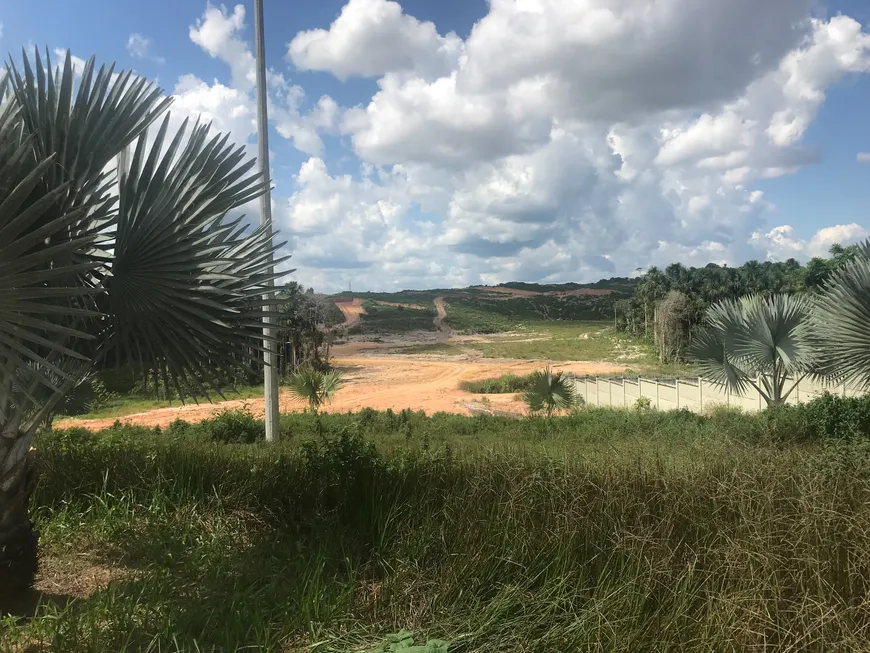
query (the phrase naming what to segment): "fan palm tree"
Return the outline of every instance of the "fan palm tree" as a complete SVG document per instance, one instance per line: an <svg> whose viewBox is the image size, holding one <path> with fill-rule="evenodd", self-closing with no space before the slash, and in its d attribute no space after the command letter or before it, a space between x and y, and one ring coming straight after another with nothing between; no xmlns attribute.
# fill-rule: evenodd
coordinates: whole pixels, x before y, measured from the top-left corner
<svg viewBox="0 0 870 653"><path fill-rule="evenodd" d="M840 267L823 286L817 298L817 310L813 319L814 332L818 334L823 349L829 360L831 372L834 378L852 381L870 389L870 239L856 248L855 255L851 261L843 263Z"/></svg>
<svg viewBox="0 0 870 653"><path fill-rule="evenodd" d="M309 365L305 365L292 373L289 379L288 386L292 395L308 403L310 409L316 414L324 404L329 403L334 395L341 387L342 376L340 372L334 369L326 372L320 371Z"/></svg>
<svg viewBox="0 0 870 653"><path fill-rule="evenodd" d="M28 517L28 502L33 480L33 438L67 393L100 369L121 364L155 375L169 387L218 391L229 386L220 371L223 366L250 363L262 349L261 321L266 311L273 247L270 225L250 232L239 218L228 215L267 189L242 149L229 145L227 136L210 136L208 125L184 125L170 136L168 114L150 138L146 131L166 110L170 101L159 88L143 79L88 62L76 77L69 53L56 71L36 53L33 66L25 54L21 69L9 62L0 93L0 426L0 602L29 587L37 568L37 535Z"/></svg>
<svg viewBox="0 0 870 653"><path fill-rule="evenodd" d="M819 374L820 364L816 347L811 339L810 321L813 305L810 296L777 294L767 297L752 295L739 299L721 301L707 310L704 327L694 340L689 349L690 355L695 358L703 375L714 382L721 383L733 392L742 392L749 386L755 388L769 405L783 404L801 379L810 374Z"/></svg>
<svg viewBox="0 0 870 653"><path fill-rule="evenodd" d="M524 400L532 413L545 413L548 418L557 410L570 410L578 403L577 394L573 382L562 371L554 372L548 367L543 370L537 371L530 375L528 386L524 392Z"/></svg>

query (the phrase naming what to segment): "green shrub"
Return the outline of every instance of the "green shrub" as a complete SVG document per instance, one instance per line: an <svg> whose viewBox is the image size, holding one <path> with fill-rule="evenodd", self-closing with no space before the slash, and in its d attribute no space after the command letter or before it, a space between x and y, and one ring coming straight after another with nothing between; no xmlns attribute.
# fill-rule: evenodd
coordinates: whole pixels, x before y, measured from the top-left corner
<svg viewBox="0 0 870 653"><path fill-rule="evenodd" d="M809 426L816 436L824 438L870 437L870 395L858 397L845 397L827 393L803 405Z"/></svg>
<svg viewBox="0 0 870 653"><path fill-rule="evenodd" d="M634 403L635 410L640 411L646 411L651 410L652 406L650 398L640 395L642 396L638 396Z"/></svg>
<svg viewBox="0 0 870 653"><path fill-rule="evenodd" d="M448 653L449 649L449 643L443 640L433 639L427 640L425 644L416 644L415 639L412 632L404 629L397 633L388 635L385 643L374 650L372 653Z"/></svg>
<svg viewBox="0 0 870 653"><path fill-rule="evenodd" d="M524 392L530 387L532 378L531 374L521 376L513 374L506 374L499 377L470 381L462 381L459 385L460 389L466 392L477 394L496 394Z"/></svg>
<svg viewBox="0 0 870 653"><path fill-rule="evenodd" d="M253 443L265 439L265 425L263 420L255 418L247 408L222 410L214 416L199 423L197 430L215 442L233 443Z"/></svg>
<svg viewBox="0 0 870 653"><path fill-rule="evenodd" d="M795 405L771 405L761 412L759 418L764 437L774 443L797 442L805 442L810 441L816 436L808 417L808 412L805 406Z"/></svg>

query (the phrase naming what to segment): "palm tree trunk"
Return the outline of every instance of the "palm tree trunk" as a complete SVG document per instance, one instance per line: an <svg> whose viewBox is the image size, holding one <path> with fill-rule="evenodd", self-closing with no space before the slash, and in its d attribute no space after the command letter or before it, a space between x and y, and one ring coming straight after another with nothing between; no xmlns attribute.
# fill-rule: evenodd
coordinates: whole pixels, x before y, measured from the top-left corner
<svg viewBox="0 0 870 653"><path fill-rule="evenodd" d="M35 450L26 445L28 440L16 429L14 438L7 437L8 431L4 428L0 437L0 607L17 598L33 584L37 569L37 549L39 533L35 530L29 516L28 508L36 477Z"/></svg>

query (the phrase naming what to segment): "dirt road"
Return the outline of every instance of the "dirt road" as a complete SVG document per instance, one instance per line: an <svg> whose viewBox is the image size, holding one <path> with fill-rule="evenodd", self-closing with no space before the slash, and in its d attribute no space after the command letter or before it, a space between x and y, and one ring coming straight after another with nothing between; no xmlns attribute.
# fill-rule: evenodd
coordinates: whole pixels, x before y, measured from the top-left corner
<svg viewBox="0 0 870 653"><path fill-rule="evenodd" d="M454 332L444 321L447 315L444 297L436 297L433 302L435 306L437 314L433 321L435 327L439 334L438 341L444 343L448 342Z"/></svg>
<svg viewBox="0 0 870 653"><path fill-rule="evenodd" d="M344 371L344 385L325 412L347 412L369 407L379 410L413 408L430 414L440 411L469 414L466 404L482 397L459 390L460 381L494 377L509 373L524 374L543 367L544 362L452 357L424 360L411 355L358 356L351 353L343 357L340 346L332 363ZM122 417L121 421L135 424L166 426L177 418L193 422L202 420L225 408L237 408L246 405L254 414L263 415L263 399L251 399L201 405L175 406ZM580 374L603 374L621 371L625 367L604 363L570 362L550 364L552 368ZM493 408L520 412L522 407L513 394L487 396ZM111 426L115 418L94 420L64 420L56 423L55 427L82 426L95 430ZM300 411L304 406L282 390L279 403L282 412Z"/></svg>
<svg viewBox="0 0 870 653"><path fill-rule="evenodd" d="M365 314L365 310L361 305L361 301L358 297L349 301L336 302L336 306L341 310L345 317L345 321L339 326L344 327L349 327L355 325L360 319L360 315Z"/></svg>

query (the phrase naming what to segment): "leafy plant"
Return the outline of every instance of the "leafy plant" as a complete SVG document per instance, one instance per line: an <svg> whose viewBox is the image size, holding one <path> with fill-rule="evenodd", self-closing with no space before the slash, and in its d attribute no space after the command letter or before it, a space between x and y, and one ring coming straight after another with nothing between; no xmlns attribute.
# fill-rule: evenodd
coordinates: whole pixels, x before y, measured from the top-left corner
<svg viewBox="0 0 870 653"><path fill-rule="evenodd" d="M533 375L531 374L522 376L513 374L505 374L500 377L460 382L459 387L464 391L477 394L494 394L518 392L524 391L530 387Z"/></svg>
<svg viewBox="0 0 870 653"><path fill-rule="evenodd" d="M640 411L647 411L651 409L651 400L647 397L642 395L638 396L634 403L635 410Z"/></svg>
<svg viewBox="0 0 870 653"><path fill-rule="evenodd" d="M870 395L858 397L843 397L826 393L820 397L801 406L805 413L810 425L817 437L826 438L839 438L860 437L867 438L870 434Z"/></svg>
<svg viewBox="0 0 870 653"><path fill-rule="evenodd" d="M297 398L307 402L310 409L316 413L325 404L330 402L333 396L341 388L342 374L337 370L322 371L309 366L304 366L292 373L289 378L288 385L291 394Z"/></svg>
<svg viewBox="0 0 870 653"><path fill-rule="evenodd" d="M845 264L825 283L817 300L817 310L812 324L820 337L820 344L829 360L831 373L837 377L850 380L870 389L870 239L860 246L857 256L850 262Z"/></svg>
<svg viewBox="0 0 870 653"><path fill-rule="evenodd" d="M196 428L200 432L215 441L229 443L252 443L265 440L265 426L263 420L255 418L251 411L246 406L240 409L228 409L218 412L215 416L202 421Z"/></svg>
<svg viewBox="0 0 870 653"><path fill-rule="evenodd" d="M528 386L524 393L524 400L532 413L544 412L550 418L555 411L569 410L576 404L577 396L573 381L560 371L554 372L549 367L545 369L531 374Z"/></svg>
<svg viewBox="0 0 870 653"><path fill-rule="evenodd" d="M415 644L415 640L412 633L408 630L402 629L398 633L388 635L385 643L372 651L372 653L391 653L395 652L410 653L448 653L449 647L449 643L443 640L435 639L430 639L424 644Z"/></svg>
<svg viewBox="0 0 870 653"><path fill-rule="evenodd" d="M195 378L199 396L229 386L220 367L253 364L262 348L262 319L268 312L264 298L274 277L270 269L274 250L270 224L249 232L237 210L269 187L246 158L244 146L229 145L229 136L211 135L207 124L183 125L171 135L168 114L152 136L146 132L172 102L157 86L128 72L115 74L114 67L96 69L93 57L77 75L68 52L58 70L36 53L34 64L24 55L21 68L10 62L0 86L0 425L0 597L18 594L31 583L36 569L36 535L26 511L34 477L31 444L38 428L55 413L69 391L103 369L130 366L143 376L149 369L184 396L182 380Z"/></svg>
<svg viewBox="0 0 870 653"><path fill-rule="evenodd" d="M738 300L725 300L708 309L704 328L693 341L690 351L703 375L713 381L724 385L731 391L741 393L749 386L754 387L769 405L783 404L799 382L809 374L820 373L821 368L818 354L811 340L810 321L813 305L808 295L774 295L770 297L751 295Z"/></svg>
<svg viewBox="0 0 870 653"><path fill-rule="evenodd" d="M117 394L108 390L103 381L98 377L91 379L92 397L87 406L89 413L105 407L112 401L118 398Z"/></svg>

